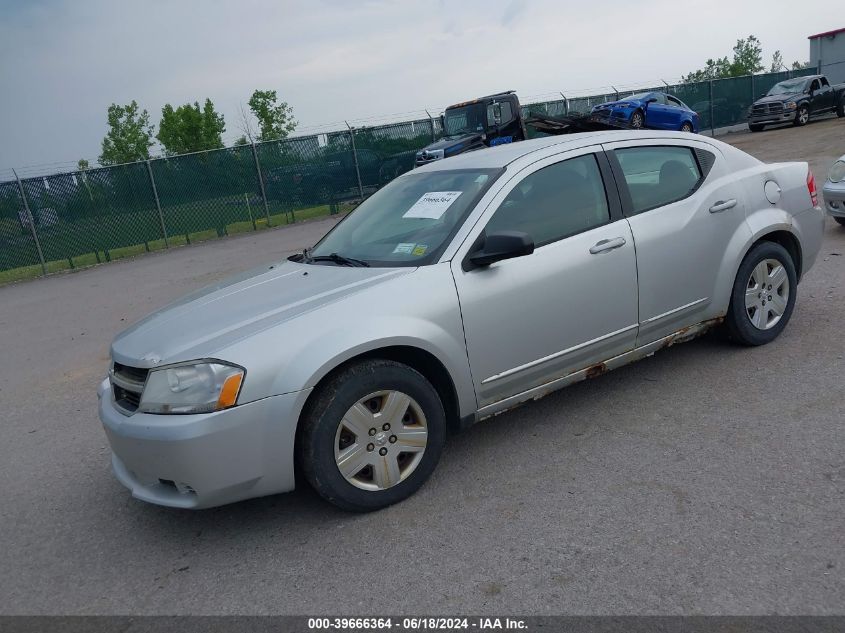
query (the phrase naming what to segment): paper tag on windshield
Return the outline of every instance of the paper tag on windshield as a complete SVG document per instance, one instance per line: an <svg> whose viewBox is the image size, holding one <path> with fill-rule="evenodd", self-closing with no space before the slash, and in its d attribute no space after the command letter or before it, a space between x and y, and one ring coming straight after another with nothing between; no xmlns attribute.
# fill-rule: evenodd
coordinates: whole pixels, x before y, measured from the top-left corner
<svg viewBox="0 0 845 633"><path fill-rule="evenodd" d="M413 204L403 216L405 218L416 218L437 219L441 218L446 211L457 198L461 195L462 191L441 191L437 192L426 192L418 201Z"/></svg>
<svg viewBox="0 0 845 633"><path fill-rule="evenodd" d="M399 243L392 252L395 254L411 254L414 249L416 245L415 243Z"/></svg>

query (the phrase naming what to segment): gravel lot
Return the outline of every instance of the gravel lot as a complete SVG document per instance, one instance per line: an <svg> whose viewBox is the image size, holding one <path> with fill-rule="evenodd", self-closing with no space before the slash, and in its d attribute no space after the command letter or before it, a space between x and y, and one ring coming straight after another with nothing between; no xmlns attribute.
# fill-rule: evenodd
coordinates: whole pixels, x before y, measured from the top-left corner
<svg viewBox="0 0 845 633"><path fill-rule="evenodd" d="M0 288L0 417L0 614L274 614L497 613L546 614L845 614L845 341L845 229L828 220L821 256L801 285L793 320L776 343L757 349L740 349L709 335L490 420L452 439L432 480L414 498L379 513L353 516L334 509L306 490L199 512L169 510L134 501L110 474L109 451L96 414L96 385L106 371L110 339L134 320L188 291L310 245L332 225L328 220L214 242ZM845 150L845 121L826 119L800 129L789 128L724 138L765 161L808 160L821 187L827 167Z"/></svg>

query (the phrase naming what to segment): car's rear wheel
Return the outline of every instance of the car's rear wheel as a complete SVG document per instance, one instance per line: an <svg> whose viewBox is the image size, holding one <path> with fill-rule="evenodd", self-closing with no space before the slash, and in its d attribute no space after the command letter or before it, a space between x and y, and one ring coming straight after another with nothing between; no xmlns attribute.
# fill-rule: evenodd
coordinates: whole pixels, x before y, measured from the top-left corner
<svg viewBox="0 0 845 633"><path fill-rule="evenodd" d="M750 131L753 132L759 132L763 130L764 129L764 125L756 124L749 124L748 126Z"/></svg>
<svg viewBox="0 0 845 633"><path fill-rule="evenodd" d="M685 132L689 133L693 132L693 128L690 122L684 122L681 127L680 130L681 132Z"/></svg>
<svg viewBox="0 0 845 633"><path fill-rule="evenodd" d="M836 108L836 113L839 118L845 117L845 96L844 94Z"/></svg>
<svg viewBox="0 0 845 633"><path fill-rule="evenodd" d="M630 121L630 127L633 129L640 129L644 127L645 119L642 111L636 110L632 115Z"/></svg>
<svg viewBox="0 0 845 633"><path fill-rule="evenodd" d="M805 105L801 105L796 112L796 116L793 122L795 126L803 126L807 124L809 120L810 116L808 107Z"/></svg>
<svg viewBox="0 0 845 633"><path fill-rule="evenodd" d="M354 364L342 370L319 388L303 419L297 447L298 459L306 479L323 498L343 509L353 511L369 511L379 509L405 499L422 486L437 464L445 441L445 413L437 391L423 376L408 366L390 360L374 359Z"/></svg>
<svg viewBox="0 0 845 633"><path fill-rule="evenodd" d="M843 217L833 216L833 219L839 224L843 226L845 226L845 217Z"/></svg>
<svg viewBox="0 0 845 633"><path fill-rule="evenodd" d="M772 242L761 242L752 248L742 261L734 283L730 305L726 317L726 325L730 337L740 343L753 346L765 344L775 339L788 323L794 308L797 288L797 277L794 262L784 247Z"/></svg>

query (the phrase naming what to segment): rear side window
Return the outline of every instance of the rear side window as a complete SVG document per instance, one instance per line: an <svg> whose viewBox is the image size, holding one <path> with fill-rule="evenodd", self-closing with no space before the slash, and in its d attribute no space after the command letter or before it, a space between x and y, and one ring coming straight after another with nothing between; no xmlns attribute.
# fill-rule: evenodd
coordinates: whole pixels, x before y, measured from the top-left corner
<svg viewBox="0 0 845 633"><path fill-rule="evenodd" d="M651 146L619 149L614 150L629 190L633 207L632 211L636 214L686 198L695 191L703 179L700 167L691 148L677 146Z"/></svg>
<svg viewBox="0 0 845 633"><path fill-rule="evenodd" d="M524 232L531 236L537 247L608 223L610 219L607 199L601 174L593 154L562 161L539 170L527 176L510 192L492 217L486 228L487 233L508 230Z"/></svg>

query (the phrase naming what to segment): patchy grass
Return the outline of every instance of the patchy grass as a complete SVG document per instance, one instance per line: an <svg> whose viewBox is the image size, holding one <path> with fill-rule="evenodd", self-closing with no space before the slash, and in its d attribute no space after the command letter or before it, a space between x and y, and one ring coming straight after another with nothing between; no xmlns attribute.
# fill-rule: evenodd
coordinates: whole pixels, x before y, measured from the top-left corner
<svg viewBox="0 0 845 633"><path fill-rule="evenodd" d="M261 212L253 217L253 221L237 221L229 223L220 229L211 229L183 234L168 235L168 245L172 247L196 243L219 238L222 230L224 236L278 227L329 216L332 210L328 204L296 210L292 213L288 211L271 212L269 225L263 207L252 208L253 213ZM105 249L61 259L46 261L47 274L80 268L166 249L164 238L146 242L109 249ZM42 276L41 266L37 264L0 271L0 285ZM336 213L344 215L355 208L355 204L340 204L336 209Z"/></svg>

